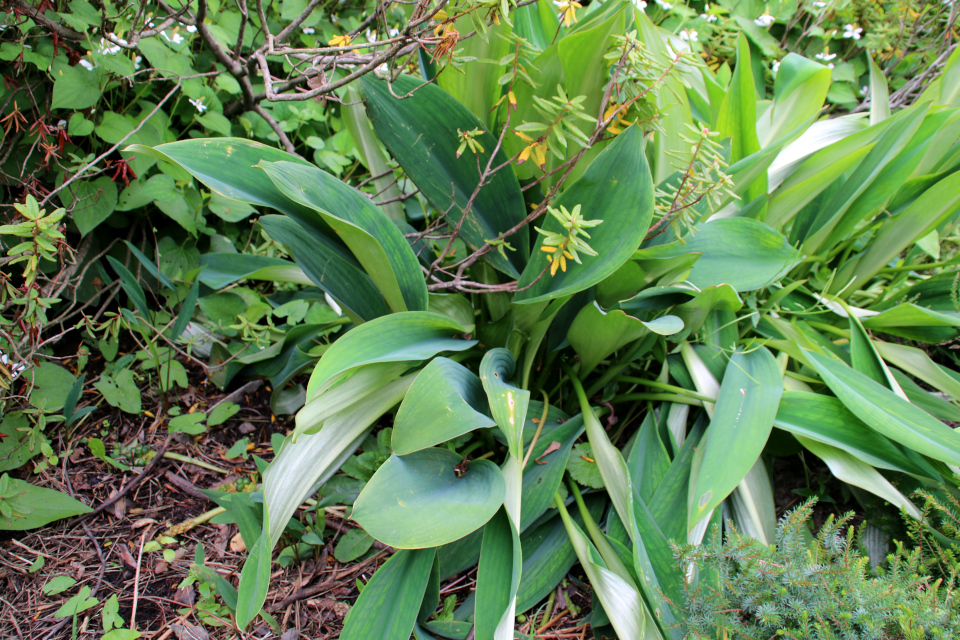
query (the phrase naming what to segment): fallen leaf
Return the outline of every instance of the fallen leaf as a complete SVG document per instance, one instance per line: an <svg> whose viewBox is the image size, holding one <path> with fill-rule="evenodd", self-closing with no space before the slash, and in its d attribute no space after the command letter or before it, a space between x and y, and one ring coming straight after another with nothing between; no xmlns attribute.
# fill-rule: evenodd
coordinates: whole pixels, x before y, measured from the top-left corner
<svg viewBox="0 0 960 640"><path fill-rule="evenodd" d="M171 629L178 640L209 640L209 634L202 627L188 624L172 624Z"/></svg>
<svg viewBox="0 0 960 640"><path fill-rule="evenodd" d="M540 459L561 448L561 443L553 441L542 454L535 459L536 464L548 464L545 462L541 462Z"/></svg>
<svg viewBox="0 0 960 640"><path fill-rule="evenodd" d="M294 628L290 628L281 635L280 640L298 640L300 636L300 631Z"/></svg>
<svg viewBox="0 0 960 640"><path fill-rule="evenodd" d="M178 603L187 606L192 606L196 600L196 591L192 584L185 587L176 589L173 596L173 600Z"/></svg>
<svg viewBox="0 0 960 640"><path fill-rule="evenodd" d="M238 553L246 551L246 547L240 532L231 538L230 543L230 548L232 552Z"/></svg>
<svg viewBox="0 0 960 640"><path fill-rule="evenodd" d="M114 548L116 553L127 566L133 569L136 569L136 563L129 551L127 547L124 543L117 543Z"/></svg>
<svg viewBox="0 0 960 640"><path fill-rule="evenodd" d="M137 520L131 525L133 529L141 528L150 524L156 524L157 520L150 518L143 518Z"/></svg>

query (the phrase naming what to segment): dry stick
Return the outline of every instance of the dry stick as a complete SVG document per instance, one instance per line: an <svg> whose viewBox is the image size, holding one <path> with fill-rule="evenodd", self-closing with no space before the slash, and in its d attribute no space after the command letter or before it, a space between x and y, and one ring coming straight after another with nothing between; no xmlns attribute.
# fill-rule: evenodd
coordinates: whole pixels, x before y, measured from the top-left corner
<svg viewBox="0 0 960 640"><path fill-rule="evenodd" d="M137 565L135 574L133 600L130 622L130 629L136 631L136 618L138 599L138 590L141 564L142 562L142 556L147 530L144 530L141 536L141 541L138 554Z"/></svg>
<svg viewBox="0 0 960 640"><path fill-rule="evenodd" d="M109 149L79 170L73 176L66 180L58 187L49 193L39 204L41 208L57 193L71 184L85 173L96 164L118 149L132 136L140 131L140 130L162 107L174 94L179 89L181 82L178 80L174 87L138 125L121 139L118 143L109 148Z"/></svg>
<svg viewBox="0 0 960 640"><path fill-rule="evenodd" d="M322 583L305 589L300 589L295 593L289 596L276 605L275 609L281 609L292 603L312 596L332 587L343 578L354 573L356 573L365 568L370 564L380 558L382 554L382 552L353 567L339 572Z"/></svg>

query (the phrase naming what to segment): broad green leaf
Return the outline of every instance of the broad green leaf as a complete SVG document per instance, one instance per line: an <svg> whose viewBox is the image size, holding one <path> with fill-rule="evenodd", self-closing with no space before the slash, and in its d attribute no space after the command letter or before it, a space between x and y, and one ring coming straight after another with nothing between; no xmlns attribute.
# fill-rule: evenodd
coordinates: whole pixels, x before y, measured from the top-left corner
<svg viewBox="0 0 960 640"><path fill-rule="evenodd" d="M560 582L576 561L576 555L559 514L555 515L542 524L525 531L521 538L523 565L520 584L517 594L517 614L524 613L548 595ZM602 496L594 494L584 497L588 510L594 520L601 519L605 502ZM575 512L572 517L580 527L584 524L579 512Z"/></svg>
<svg viewBox="0 0 960 640"><path fill-rule="evenodd" d="M858 198L874 185L877 178L908 144L922 123L927 110L924 106L902 111L895 117L889 119L889 125L855 170L845 179L837 192L823 203L809 227L810 232L803 237L802 252L813 255L822 249L827 238L833 234L835 228L852 229L859 220L854 217L846 215ZM881 188L886 187L883 181L875 183Z"/></svg>
<svg viewBox="0 0 960 640"><path fill-rule="evenodd" d="M960 422L960 407L937 395L927 391L902 372L896 369L892 369L892 373L911 402L940 420L948 422Z"/></svg>
<svg viewBox="0 0 960 640"><path fill-rule="evenodd" d="M531 260L519 282L519 288L532 286L515 294L515 302L534 303L579 292L602 281L618 270L636 251L646 234L653 214L653 185L645 155L642 130L632 125L618 136L593 162L581 178L569 186L554 203L554 207L564 206L571 211L577 205L581 205L583 218L604 220L591 230L588 244L599 256L581 255L582 265L569 261L566 272L559 271L553 276L546 274L535 283L549 263L541 251L543 236L538 237ZM546 231L563 233L561 223L549 215L541 224Z"/></svg>
<svg viewBox="0 0 960 640"><path fill-rule="evenodd" d="M377 392L386 384L398 378L410 368L406 364L388 362L368 364L358 367L352 374L342 382L314 395L307 395L306 403L296 416L296 427L291 437L295 442L301 434L308 434L317 432L329 418L342 411L359 404Z"/></svg>
<svg viewBox="0 0 960 640"><path fill-rule="evenodd" d="M377 140L359 94L355 87L348 84L341 109L341 116L352 139L362 163L367 167L371 176L380 176L373 181L379 201L391 200L400 196L400 191L386 157ZM401 221L405 220L403 201L396 201L378 206L389 219Z"/></svg>
<svg viewBox="0 0 960 640"><path fill-rule="evenodd" d="M838 399L831 396L800 391L785 391L781 399L774 425L795 435L820 442L845 451L873 466L923 476L928 474L906 457L896 444L886 437L875 432L863 422Z"/></svg>
<svg viewBox="0 0 960 640"><path fill-rule="evenodd" d="M956 173L945 178L926 191L901 213L886 220L863 253L856 258L845 263L837 277L837 281L848 282L855 277L858 288L866 283L905 249L927 234L956 212L960 204L960 174Z"/></svg>
<svg viewBox="0 0 960 640"><path fill-rule="evenodd" d="M101 375L99 380L93 386L102 394L107 403L131 414L139 414L142 408L140 391L135 382L132 370L125 369L112 376L105 372Z"/></svg>
<svg viewBox="0 0 960 640"><path fill-rule="evenodd" d="M651 500L657 487L670 468L671 459L660 437L655 418L653 412L647 412L627 456L627 465L635 495L635 502L638 497L646 502Z"/></svg>
<svg viewBox="0 0 960 640"><path fill-rule="evenodd" d="M501 509L485 526L478 569L475 612L475 640L511 640L514 636L514 614L522 564L520 538L505 509Z"/></svg>
<svg viewBox="0 0 960 640"><path fill-rule="evenodd" d="M783 235L759 221L746 218L713 219L699 226L698 230L680 241L645 249L640 252L645 259L671 258L690 253L701 253L700 258L695 262L687 280L701 289L727 283L739 291L751 291L765 287L777 281L799 263L802 257L798 251L789 245Z"/></svg>
<svg viewBox="0 0 960 640"><path fill-rule="evenodd" d="M929 457L956 465L960 464L960 436L944 424L876 382L829 356L806 350L805 356L821 378L846 407L874 430L909 448Z"/></svg>
<svg viewBox="0 0 960 640"><path fill-rule="evenodd" d="M262 216L258 222L270 238L286 246L301 269L313 283L329 294L357 318L356 322L368 320L387 315L390 311L388 304L370 276L359 268L331 256L318 232L308 229L286 216ZM255 275L265 275L262 270ZM297 276L291 272L292 278Z"/></svg>
<svg viewBox="0 0 960 640"><path fill-rule="evenodd" d="M0 433L6 434L6 438L0 438L0 471L7 471L19 468L40 452L39 443L32 442L31 432L32 428L25 414L21 412L8 412L0 423Z"/></svg>
<svg viewBox="0 0 960 640"><path fill-rule="evenodd" d="M898 508L905 510L908 514L917 519L923 519L919 509L874 468L844 451L816 441L797 436L801 444L808 449L827 464L834 476L843 481L866 490L886 500Z"/></svg>
<svg viewBox="0 0 960 640"><path fill-rule="evenodd" d="M502 149L491 159L498 142L470 111L437 86L430 84L421 87L422 82L410 76L400 76L392 85L393 92L401 96L416 89L412 96L402 100L395 99L385 81L366 74L358 82L366 103L367 113L379 138L412 180L439 212L450 209L449 218L454 224L465 216L460 235L471 247L476 248L521 223L526 214L523 198L515 175L507 167L490 177L465 215L464 211L479 182L477 158L468 151L458 158L456 153L460 142L458 130L465 132L480 129L484 132L475 138L484 150L479 156L480 167L499 166L508 160ZM505 258L495 251L487 254L494 267L513 277L518 277L529 254L527 235L519 232L508 239L515 250Z"/></svg>
<svg viewBox="0 0 960 640"><path fill-rule="evenodd" d="M553 497L561 484L569 455L574 443L583 432L584 426L581 417L568 418L561 413L563 423L558 425L553 416L558 414L550 411L547 421L523 471L522 482L522 496L520 530L524 531L546 511L553 503ZM537 413L538 421L541 414L532 406L531 413Z"/></svg>
<svg viewBox="0 0 960 640"><path fill-rule="evenodd" d="M426 360L443 351L461 351L474 345L476 341L458 340L453 337L458 333L462 333L464 329L448 317L426 312L404 312L382 317L357 327L339 339L326 351L312 374L307 390L307 397L313 397L322 389L329 387L350 371L364 364Z"/></svg>
<svg viewBox="0 0 960 640"><path fill-rule="evenodd" d="M869 68L870 86L870 124L874 125L892 116L889 102L889 90L886 78L881 70L873 59L873 56L868 53L867 56Z"/></svg>
<svg viewBox="0 0 960 640"><path fill-rule="evenodd" d="M878 314L867 317L862 320L864 327L870 330L900 336L916 341L936 344L946 342L956 337L960 331L960 313L935 311L912 303L903 303Z"/></svg>
<svg viewBox="0 0 960 640"><path fill-rule="evenodd" d="M53 596L61 593L72 587L76 583L75 579L64 575L60 575L52 578L41 587L41 591L48 596Z"/></svg>
<svg viewBox="0 0 960 640"><path fill-rule="evenodd" d="M904 345L875 340L872 344L883 359L948 395L956 401L960 401L960 382L935 363L923 350Z"/></svg>
<svg viewBox="0 0 960 640"><path fill-rule="evenodd" d="M226 197L256 206L273 208L289 216L305 229L312 231L303 240L310 248L299 245L293 256L299 261L308 261L317 265L312 276L314 282L349 308L366 310L367 315L359 314L365 321L386 313L386 304L380 313L373 313L377 308L376 304L366 300L372 295L376 298L380 297L373 286L362 287L365 278L369 283L369 277L362 270L356 260L316 212L290 200L277 190L265 172L256 167L261 161L285 161L312 166L299 157L254 141L236 138L215 138L187 140L160 145L154 148L133 144L124 150L168 161L184 169L208 187Z"/></svg>
<svg viewBox="0 0 960 640"><path fill-rule="evenodd" d="M369 433L379 417L401 400L415 379L413 374L386 384L366 402L350 406L328 419L318 433L301 436L296 442L286 441L280 452L263 475L263 487L264 503L269 509L272 546L276 544L282 534L289 519L313 490L314 485L324 481L335 473Z"/></svg>
<svg viewBox="0 0 960 640"><path fill-rule="evenodd" d="M667 473L661 481L648 505L652 515L666 538L681 541L686 540L688 516L683 497L688 495L693 458L705 426L705 422L695 422L694 427L684 440L673 460ZM686 430L686 424L682 425Z"/></svg>
<svg viewBox="0 0 960 640"><path fill-rule="evenodd" d="M364 196L328 173L312 166L285 161L277 162L261 161L258 166L266 173L280 192L293 201L317 211L345 243L377 285L393 311L418 311L427 309L427 290L416 256L398 228Z"/></svg>
<svg viewBox="0 0 960 640"><path fill-rule="evenodd" d="M660 335L671 335L683 330L683 322L678 317L669 315L657 318L649 322L645 322L620 310L603 311L595 302L586 306L579 312L568 330L567 337L580 359L582 373L586 374L592 371L600 362L625 345L641 337L651 331Z"/></svg>
<svg viewBox="0 0 960 640"><path fill-rule="evenodd" d="M906 398L896 381L887 367L860 321L854 313L849 316L850 334L850 364L856 370L866 375L878 383L892 390L900 396Z"/></svg>
<svg viewBox="0 0 960 640"><path fill-rule="evenodd" d="M775 359L766 348L761 347L753 351L736 353L730 358L720 388L715 410L702 445L703 457L691 496L689 523L691 527L709 515L737 486L755 464L766 443L775 418L783 389L782 375Z"/></svg>
<svg viewBox="0 0 960 640"><path fill-rule="evenodd" d="M570 517L562 503L557 504L569 537L579 560L589 580L590 584L608 616L619 638L639 639L644 638L646 614L645 606L638 591L620 576L609 570L597 550L580 528Z"/></svg>
<svg viewBox="0 0 960 640"><path fill-rule="evenodd" d="M736 65L727 93L721 107L716 129L722 137L731 137L730 162L736 162L760 150L760 145L757 133L756 105L757 101L756 91L751 64L750 48L746 36L741 33L738 38ZM747 197L748 201L759 195L759 191Z"/></svg>
<svg viewBox="0 0 960 640"><path fill-rule="evenodd" d="M264 505L264 528L257 541L251 549L242 569L238 590L238 602L236 612L238 628L244 629L260 612L265 601L270 585L271 554L273 546L269 529L269 520L266 503Z"/></svg>
<svg viewBox="0 0 960 640"><path fill-rule="evenodd" d="M960 106L960 54L956 49L950 56L939 80L939 99L937 104L953 106Z"/></svg>
<svg viewBox="0 0 960 640"><path fill-rule="evenodd" d="M76 595L66 601L54 614L54 618L65 618L74 617L74 631L76 628L76 620L75 616L97 605L98 601L95 597L91 597L91 587L84 585Z"/></svg>
<svg viewBox="0 0 960 640"><path fill-rule="evenodd" d="M759 143L761 147L765 148L817 115L823 107L831 82L831 73L829 67L790 52L781 60L774 82L774 99L760 117L757 123Z"/></svg>
<svg viewBox="0 0 960 640"><path fill-rule="evenodd" d="M354 561L363 555L372 547L374 540L371 536L361 529L349 529L338 541L334 551L334 556L338 562L343 564Z"/></svg>
<svg viewBox="0 0 960 640"><path fill-rule="evenodd" d="M91 508L63 493L55 490L39 487L3 474L0 478L0 499L9 510L10 516L0 513L0 530L28 530L43 526L56 520L90 512Z"/></svg>
<svg viewBox="0 0 960 640"><path fill-rule="evenodd" d="M214 253L205 253L200 256L200 264L206 267L197 275L200 282L214 289L221 289L246 278L278 282L288 282L303 285L313 284L300 267L288 260L248 254Z"/></svg>
<svg viewBox="0 0 960 640"><path fill-rule="evenodd" d="M481 380L462 365L446 358L439 357L432 360L420 373L416 382L411 388L400 407L395 418L392 439L394 454L403 455L437 445L479 428L490 428L498 424L489 416L490 410Z"/></svg>
<svg viewBox="0 0 960 640"><path fill-rule="evenodd" d="M373 575L348 613L340 636L341 640L369 640L373 638L385 640L409 640L429 581L436 554L434 548L420 550L398 551Z"/></svg>
<svg viewBox="0 0 960 640"><path fill-rule="evenodd" d="M101 91L100 86L102 71L85 69L82 65L71 66L66 64L59 64L54 67L55 70L51 108L58 109L67 109L78 112L93 106L101 99Z"/></svg>
<svg viewBox="0 0 960 640"><path fill-rule="evenodd" d="M507 438L508 447L511 457L519 460L523 458L523 430L530 398L530 392L519 388L510 382L516 370L516 362L508 349L498 348L489 351L485 354L480 366L480 378L488 399L492 416Z"/></svg>
<svg viewBox="0 0 960 640"><path fill-rule="evenodd" d="M393 455L383 464L366 485L355 502L353 517L373 537L395 548L408 549L434 547L454 541L480 528L494 515L503 503L505 492L504 478L499 468L488 460L471 460L465 472L455 469L464 459L448 449L429 448L403 456Z"/></svg>
<svg viewBox="0 0 960 640"><path fill-rule="evenodd" d="M631 523L633 516L633 489L626 463L620 451L611 443L608 435L591 407L581 384L578 379L571 379L581 410L588 440L605 486L616 511L624 523ZM633 527L628 527L628 533L633 536ZM583 560L578 549L578 556Z"/></svg>
<svg viewBox="0 0 960 640"><path fill-rule="evenodd" d="M70 393L76 383L76 379L66 368L44 359L38 366L24 374L25 378L32 383L33 387L29 399L30 404L49 412L54 412L65 407Z"/></svg>

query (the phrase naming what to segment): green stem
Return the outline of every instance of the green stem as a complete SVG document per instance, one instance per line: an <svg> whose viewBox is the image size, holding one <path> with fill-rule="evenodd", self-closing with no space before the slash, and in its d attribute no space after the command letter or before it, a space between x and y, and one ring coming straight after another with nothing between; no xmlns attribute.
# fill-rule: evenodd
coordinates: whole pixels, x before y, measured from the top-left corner
<svg viewBox="0 0 960 640"><path fill-rule="evenodd" d="M704 401L683 395L648 393L635 393L633 394L626 394L615 397L612 402L617 403L631 401L661 401L692 405L693 406L703 406ZM716 402L713 400L706 400L706 402Z"/></svg>
<svg viewBox="0 0 960 640"><path fill-rule="evenodd" d="M622 358L619 359L616 364L610 366L598 380L592 384L588 390L587 396L592 397L623 371L634 359L645 346L648 351L655 341L655 334L649 333L637 339L629 348ZM647 341L654 336L654 340Z"/></svg>
<svg viewBox="0 0 960 640"><path fill-rule="evenodd" d="M930 263L923 263L906 265L895 267L891 267L880 269L878 273L894 273L906 271L921 270L927 270L960 264L960 256L949 260Z"/></svg>
<svg viewBox="0 0 960 640"><path fill-rule="evenodd" d="M165 458L182 462L227 475L229 471L208 463L186 456L172 452L166 452L162 455Z"/></svg>
<svg viewBox="0 0 960 640"><path fill-rule="evenodd" d="M715 402L717 398L710 398L699 394L694 391L654 380L650 380L627 376L619 376L613 380L660 389L707 402Z"/></svg>

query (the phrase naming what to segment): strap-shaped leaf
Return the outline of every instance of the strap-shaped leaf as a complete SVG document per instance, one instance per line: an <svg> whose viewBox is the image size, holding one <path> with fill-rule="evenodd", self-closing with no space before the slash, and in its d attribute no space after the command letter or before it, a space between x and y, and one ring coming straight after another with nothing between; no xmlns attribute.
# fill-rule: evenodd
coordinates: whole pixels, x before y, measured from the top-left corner
<svg viewBox="0 0 960 640"><path fill-rule="evenodd" d="M352 312L360 320L369 320L389 314L390 310L383 296L367 273L346 261L333 258L318 233L304 227L289 217L272 215L259 218L259 223L271 238L287 247L299 266L312 282L335 298L348 312Z"/></svg>
<svg viewBox="0 0 960 640"><path fill-rule="evenodd" d="M269 530L269 518L264 504L264 526L243 567L240 578L236 613L238 627L243 630L259 613L265 601L270 585L270 575L272 552L273 547Z"/></svg>
<svg viewBox="0 0 960 640"><path fill-rule="evenodd" d="M501 509L485 526L483 536L477 582L475 618L475 640L511 640L514 636L514 623L516 600L522 565L520 538L505 509Z"/></svg>
<svg viewBox="0 0 960 640"><path fill-rule="evenodd" d="M653 184L645 154L642 130L632 125L622 133L594 160L580 179L568 186L553 206L563 206L570 210L579 204L585 219L602 219L602 223L590 229L589 245L599 254L595 256L581 255L582 264L568 262L567 272L559 271L552 277L546 275L534 284L548 264L542 251L543 235L539 237L530 260L519 282L520 291L515 296L515 302L533 303L579 292L604 280L618 270L639 247L648 230L653 214ZM561 223L552 216L542 219L542 226L546 231L565 233Z"/></svg>
<svg viewBox="0 0 960 640"><path fill-rule="evenodd" d="M474 460L465 465L460 455L447 449L429 448L403 456L391 456L378 470L366 485L355 502L353 516L371 536L393 547L408 549L439 546L456 540L483 526L503 504L506 489L503 474L495 464L487 460Z"/></svg>
<svg viewBox="0 0 960 640"><path fill-rule="evenodd" d="M881 385L830 356L807 350L804 355L830 389L843 403L852 412L871 428L897 442L931 458L960 466L960 436L943 423Z"/></svg>
<svg viewBox="0 0 960 640"><path fill-rule="evenodd" d="M409 640L415 624L430 578L436 554L434 548L420 550L398 551L377 571L366 585L345 619L343 631L339 637L343 640L369 640L373 638L385 640Z"/></svg>
<svg viewBox="0 0 960 640"><path fill-rule="evenodd" d="M427 290L416 256L397 226L392 222L365 197L328 173L316 167L287 161L273 162L261 161L258 166L266 173L278 190L291 200L318 212L346 244L376 284L393 311L420 311L427 309Z"/></svg>
<svg viewBox="0 0 960 640"><path fill-rule="evenodd" d="M775 358L765 347L753 351L735 353L726 367L714 413L702 447L703 459L696 476L696 484L692 493L688 526L692 526L708 516L737 486L755 464L770 434L783 390L782 377Z"/></svg>
<svg viewBox="0 0 960 640"><path fill-rule="evenodd" d="M359 84L366 103L367 113L379 138L407 174L438 211L446 211L453 206L449 215L453 224L459 221L480 179L477 166L484 168L498 143L476 116L447 93L432 83L422 86L420 80L411 76L400 76L392 85L394 94L403 95L416 89L415 93L403 100L396 99L385 81L368 74L360 79ZM526 215L523 198L518 181L510 168L506 167L491 177L475 199L463 222L460 235L470 246L476 248L520 223ZM487 255L496 268L513 277L518 277L527 260L529 245L526 233L517 233L509 239L515 250L505 258L495 251ZM476 159L469 151L457 158L460 140L458 131L464 131L483 130L475 139L483 149ZM500 149L493 159L493 166L499 166L508 160Z"/></svg>
<svg viewBox="0 0 960 640"><path fill-rule="evenodd" d="M566 420L561 424L546 424L533 450L522 477L522 497L520 530L524 531L552 505L554 496L562 480L570 452L574 443L584 431L584 425L580 415Z"/></svg>
<svg viewBox="0 0 960 640"><path fill-rule="evenodd" d="M276 544L283 532L289 519L306 498L314 491L314 486L332 476L360 444L380 417L402 399L416 377L412 375L391 382L382 387L365 402L351 406L327 420L321 432L302 436L295 442L288 440L263 476L264 503L269 507L272 546Z"/></svg>
<svg viewBox="0 0 960 640"><path fill-rule="evenodd" d="M301 267L288 260L248 254L222 253L207 253L200 256L200 264L205 267L198 277L200 282L214 289L221 289L245 278L278 282L289 282L304 285L310 285L314 282L306 276Z"/></svg>
<svg viewBox="0 0 960 640"><path fill-rule="evenodd" d="M437 445L479 428L488 428L496 426L496 422L489 416L490 410L481 380L465 367L447 358L438 357L434 359L423 369L398 410L392 436L392 446L396 454L402 455Z"/></svg>
<svg viewBox="0 0 960 640"><path fill-rule="evenodd" d="M361 365L382 362L423 361L443 351L461 351L475 345L475 341L454 339L455 334L463 332L463 328L448 317L426 312L404 312L393 314L365 323L338 339L324 354L312 375L307 388L307 397L313 397L324 388L332 386L350 371Z"/></svg>
<svg viewBox="0 0 960 640"><path fill-rule="evenodd" d="M516 363L510 351L501 347L486 352L480 366L480 377L488 398L492 416L507 438L510 455L516 459L523 459L523 430L530 398L530 392L519 388L508 382L512 377L516 369Z"/></svg>

